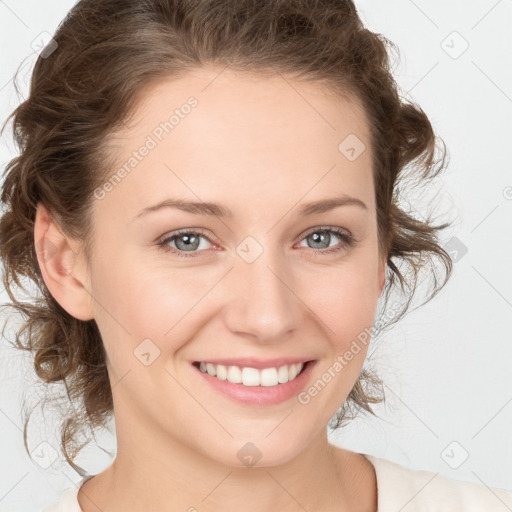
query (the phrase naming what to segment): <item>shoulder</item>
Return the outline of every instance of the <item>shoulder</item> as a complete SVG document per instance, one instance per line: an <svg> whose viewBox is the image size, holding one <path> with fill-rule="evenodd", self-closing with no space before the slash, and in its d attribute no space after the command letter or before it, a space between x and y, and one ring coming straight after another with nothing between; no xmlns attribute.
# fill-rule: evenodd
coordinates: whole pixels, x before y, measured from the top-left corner
<svg viewBox="0 0 512 512"><path fill-rule="evenodd" d="M506 512L512 510L512 492L505 490L473 482L452 479L431 471L410 469L389 460L365 454L361 454L374 465L377 481L378 503L378 512L394 512L398 510L405 512L453 512L457 511L472 512Z"/></svg>

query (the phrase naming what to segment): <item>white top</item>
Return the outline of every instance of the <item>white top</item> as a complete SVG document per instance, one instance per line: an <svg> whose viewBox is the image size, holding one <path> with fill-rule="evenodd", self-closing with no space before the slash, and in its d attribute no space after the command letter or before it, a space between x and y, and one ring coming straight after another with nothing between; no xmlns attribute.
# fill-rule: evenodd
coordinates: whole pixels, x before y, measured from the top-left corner
<svg viewBox="0 0 512 512"><path fill-rule="evenodd" d="M472 482L456 480L426 470L413 470L400 465L389 460L365 454L362 454L374 465L376 473L378 496L378 512L512 512L512 492L510 491ZM65 490L59 499L44 508L41 512L82 512L77 499L78 490L85 481L93 476L82 478L75 486Z"/></svg>

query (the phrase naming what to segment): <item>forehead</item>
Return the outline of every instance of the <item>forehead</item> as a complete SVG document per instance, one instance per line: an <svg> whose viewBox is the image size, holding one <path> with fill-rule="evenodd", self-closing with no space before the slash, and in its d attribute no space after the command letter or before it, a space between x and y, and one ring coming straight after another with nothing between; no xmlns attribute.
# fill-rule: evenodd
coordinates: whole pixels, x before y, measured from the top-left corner
<svg viewBox="0 0 512 512"><path fill-rule="evenodd" d="M251 200L256 204L287 198L295 203L306 194L309 201L324 196L335 189L341 193L362 196L367 204L372 205L371 155L367 118L358 101L345 99L316 82L299 82L281 74L265 75L212 67L206 67L189 72L178 78L162 80L148 88L141 95L133 114L122 129L108 141L115 162L111 170L111 176L123 168L122 176L109 190L107 199L126 215L171 195L194 199L222 201L236 209L246 207Z"/></svg>

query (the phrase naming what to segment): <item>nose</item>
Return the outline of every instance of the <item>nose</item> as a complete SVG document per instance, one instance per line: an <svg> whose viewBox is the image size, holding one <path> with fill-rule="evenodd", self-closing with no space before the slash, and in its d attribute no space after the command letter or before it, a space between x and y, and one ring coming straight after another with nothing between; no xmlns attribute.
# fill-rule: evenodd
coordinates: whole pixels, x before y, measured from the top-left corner
<svg viewBox="0 0 512 512"><path fill-rule="evenodd" d="M282 341L291 335L298 327L304 315L304 306L294 289L294 281L290 265L286 261L284 255L274 256L268 251L264 251L254 262L248 263L241 259L237 260L228 278L230 282L229 292L231 298L225 310L225 320L230 331L239 336L249 336L262 343L274 343Z"/></svg>

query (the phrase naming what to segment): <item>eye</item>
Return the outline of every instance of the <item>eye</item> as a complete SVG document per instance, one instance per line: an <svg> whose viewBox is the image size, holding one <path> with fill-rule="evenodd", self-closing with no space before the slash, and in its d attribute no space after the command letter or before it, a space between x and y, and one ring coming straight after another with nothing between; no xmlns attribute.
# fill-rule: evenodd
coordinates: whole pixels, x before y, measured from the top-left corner
<svg viewBox="0 0 512 512"><path fill-rule="evenodd" d="M355 244L355 240L351 233L340 228L323 226L314 228L308 232L301 238L307 243L309 248L313 249L313 255L330 255L346 250L351 246ZM179 257L194 257L199 256L202 250L208 249L208 243L216 246L208 237L198 230L183 229L173 233L171 236L167 236L157 243L158 247L167 252L171 252L175 254ZM331 241L341 240L338 243L331 246ZM207 241L202 245L201 240Z"/></svg>
<svg viewBox="0 0 512 512"><path fill-rule="evenodd" d="M339 228L331 227L317 227L307 233L302 240L306 241L308 247L312 249L319 249L312 252L315 255L331 255L347 249L355 243L355 240L352 234ZM329 244L334 240L335 242L337 238L341 241L336 244L336 242L333 247Z"/></svg>
<svg viewBox="0 0 512 512"><path fill-rule="evenodd" d="M205 249L204 244L201 244L201 239L205 240L210 243L213 243L205 235L198 231L187 230L183 229L176 232L173 235L165 238L156 244L165 251L171 251L180 257L193 257L197 256L198 249ZM175 246L171 246L170 244L175 244Z"/></svg>

